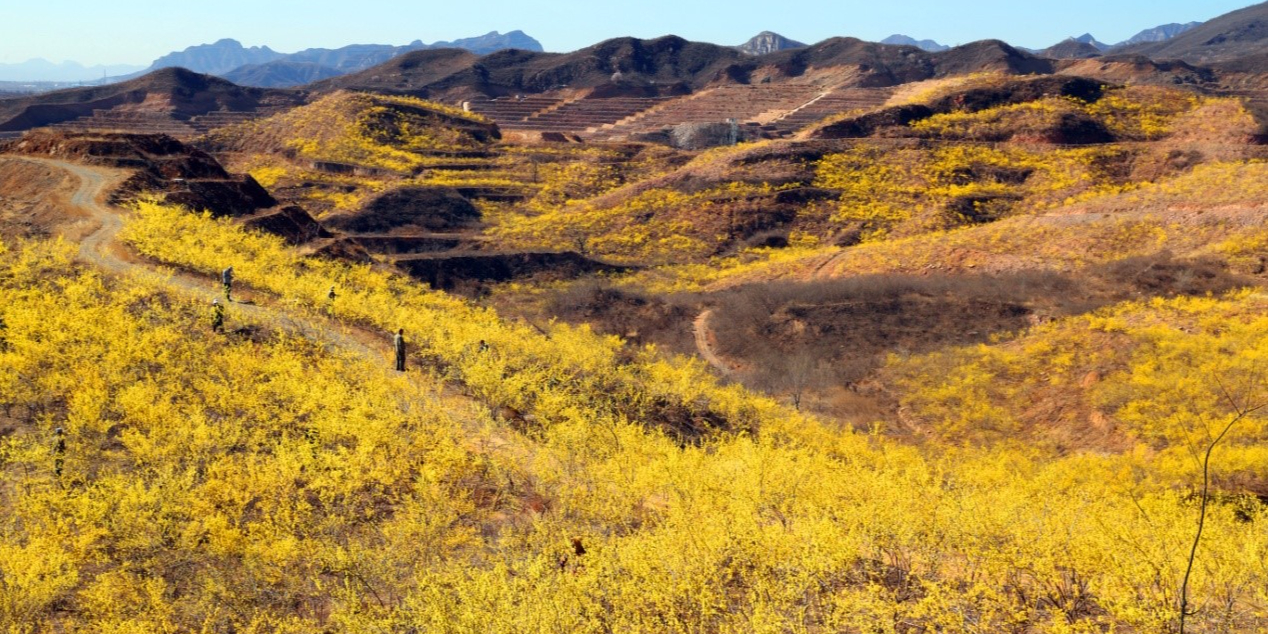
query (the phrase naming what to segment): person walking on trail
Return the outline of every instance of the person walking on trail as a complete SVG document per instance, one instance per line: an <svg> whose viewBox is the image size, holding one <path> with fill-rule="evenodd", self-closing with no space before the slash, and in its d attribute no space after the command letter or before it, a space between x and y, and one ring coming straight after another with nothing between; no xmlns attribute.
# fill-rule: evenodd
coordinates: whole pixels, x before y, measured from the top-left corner
<svg viewBox="0 0 1268 634"><path fill-rule="evenodd" d="M57 427L54 432L54 472L56 477L60 477L63 473L64 457L66 449L66 445L64 435L64 431L62 427Z"/></svg>
<svg viewBox="0 0 1268 634"><path fill-rule="evenodd" d="M395 355L395 368L397 372L405 372L405 361L406 353L404 335L403 337L404 330L400 328L393 338L393 343Z"/></svg>
<svg viewBox="0 0 1268 634"><path fill-rule="evenodd" d="M232 301L231 296L231 289L234 277L233 271L233 267L230 266L223 270L221 275L224 294L226 301Z"/></svg>
<svg viewBox="0 0 1268 634"><path fill-rule="evenodd" d="M224 329L224 318L225 314L224 307L219 301L218 299L212 299L212 330L218 333L222 333Z"/></svg>
<svg viewBox="0 0 1268 634"><path fill-rule="evenodd" d="M335 287L333 284L329 289L327 296L327 313L333 313L333 308L335 300L337 296Z"/></svg>

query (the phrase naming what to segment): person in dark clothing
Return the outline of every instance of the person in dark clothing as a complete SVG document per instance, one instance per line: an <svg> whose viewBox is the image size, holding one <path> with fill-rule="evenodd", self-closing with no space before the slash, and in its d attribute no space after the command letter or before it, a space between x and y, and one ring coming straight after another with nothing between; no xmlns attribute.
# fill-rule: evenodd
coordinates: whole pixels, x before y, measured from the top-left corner
<svg viewBox="0 0 1268 634"><path fill-rule="evenodd" d="M224 326L224 320L225 314L224 307L217 299L213 299L212 304L212 331L219 333L223 332Z"/></svg>
<svg viewBox="0 0 1268 634"><path fill-rule="evenodd" d="M403 337L404 330L400 328L393 338L393 342L395 354L395 368L397 372L405 372L405 364L406 350L404 336Z"/></svg>
<svg viewBox="0 0 1268 634"><path fill-rule="evenodd" d="M59 477L62 475L64 463L64 456L66 447L63 428L59 427L54 430L55 441L54 442L54 468L55 476Z"/></svg>
<svg viewBox="0 0 1268 634"><path fill-rule="evenodd" d="M222 271L222 284L225 297L227 301L231 301L231 289L234 277L233 271L233 267L230 266Z"/></svg>

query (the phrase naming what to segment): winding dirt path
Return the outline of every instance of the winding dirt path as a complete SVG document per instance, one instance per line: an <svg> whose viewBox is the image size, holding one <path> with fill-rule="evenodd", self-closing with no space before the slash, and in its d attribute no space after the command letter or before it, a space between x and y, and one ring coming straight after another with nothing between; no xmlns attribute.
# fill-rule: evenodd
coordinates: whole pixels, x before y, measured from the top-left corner
<svg viewBox="0 0 1268 634"><path fill-rule="evenodd" d="M693 322L693 333L696 347L701 357L724 376L729 378L735 375L736 369L722 359L713 347L711 331L709 327L709 322L712 316L712 309L706 309L699 314Z"/></svg>
<svg viewBox="0 0 1268 634"><path fill-rule="evenodd" d="M126 211L109 206L104 202L109 192L129 176L126 171L92 167L44 158L5 156L62 170L78 179L80 184L69 199L69 205L99 225L80 238L79 259L114 275L135 276L158 282L166 291L209 306L211 299L219 297L222 291L218 277L205 276L140 261L118 241L118 235L123 228ZM399 376L392 368L391 336L382 332L350 325L336 319L295 307L289 308L276 296L254 289L244 289L242 294L251 296L248 301L235 300L226 306L226 318L230 327L244 318L316 343L331 352L348 354L369 361L385 376ZM488 429L488 404L471 396L459 383L438 381L428 372L408 372L409 381L432 391L457 423L470 432L468 449L478 453L497 453L513 461L526 460L527 452L501 432Z"/></svg>
<svg viewBox="0 0 1268 634"><path fill-rule="evenodd" d="M111 188L118 185L127 175L121 171L96 168L50 159L27 157L14 157L22 160L47 166L67 172L79 180L79 186L70 198L70 204L87 215L100 226L80 239L79 258L112 274L157 276L170 291L198 302L208 303L222 293L218 281L194 274L163 269L131 261L118 243L117 236L124 226L123 211L111 208L103 202ZM272 298L260 292L252 292L252 302L236 300L227 304L227 320L230 325L243 317L268 324L285 332L321 343L331 348L349 351L387 367L389 355L385 335L351 327L335 320L286 310L278 306ZM369 342L380 342L377 347Z"/></svg>

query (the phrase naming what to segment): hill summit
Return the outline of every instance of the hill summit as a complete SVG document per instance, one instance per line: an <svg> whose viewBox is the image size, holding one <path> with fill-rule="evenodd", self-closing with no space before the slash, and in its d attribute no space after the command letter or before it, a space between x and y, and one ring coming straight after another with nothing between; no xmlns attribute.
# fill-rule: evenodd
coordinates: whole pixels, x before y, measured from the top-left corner
<svg viewBox="0 0 1268 634"><path fill-rule="evenodd" d="M779 34L769 31L763 31L738 47L740 51L753 55L762 55L785 50L801 48L806 48L806 44L787 38Z"/></svg>

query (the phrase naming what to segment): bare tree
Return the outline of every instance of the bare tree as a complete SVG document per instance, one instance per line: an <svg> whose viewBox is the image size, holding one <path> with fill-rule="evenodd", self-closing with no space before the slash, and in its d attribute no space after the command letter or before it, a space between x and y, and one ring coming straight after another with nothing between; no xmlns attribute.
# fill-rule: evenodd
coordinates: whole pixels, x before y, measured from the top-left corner
<svg viewBox="0 0 1268 634"><path fill-rule="evenodd" d="M1224 439L1234 426L1268 404L1248 405L1234 397L1216 377L1216 381L1234 414L1217 436L1210 437L1201 461L1202 467L1202 478L1200 512L1198 523L1180 590L1179 634L1185 634L1186 617L1196 613L1189 610L1188 587L1205 523L1210 496L1210 477L1209 468L1213 450Z"/></svg>

